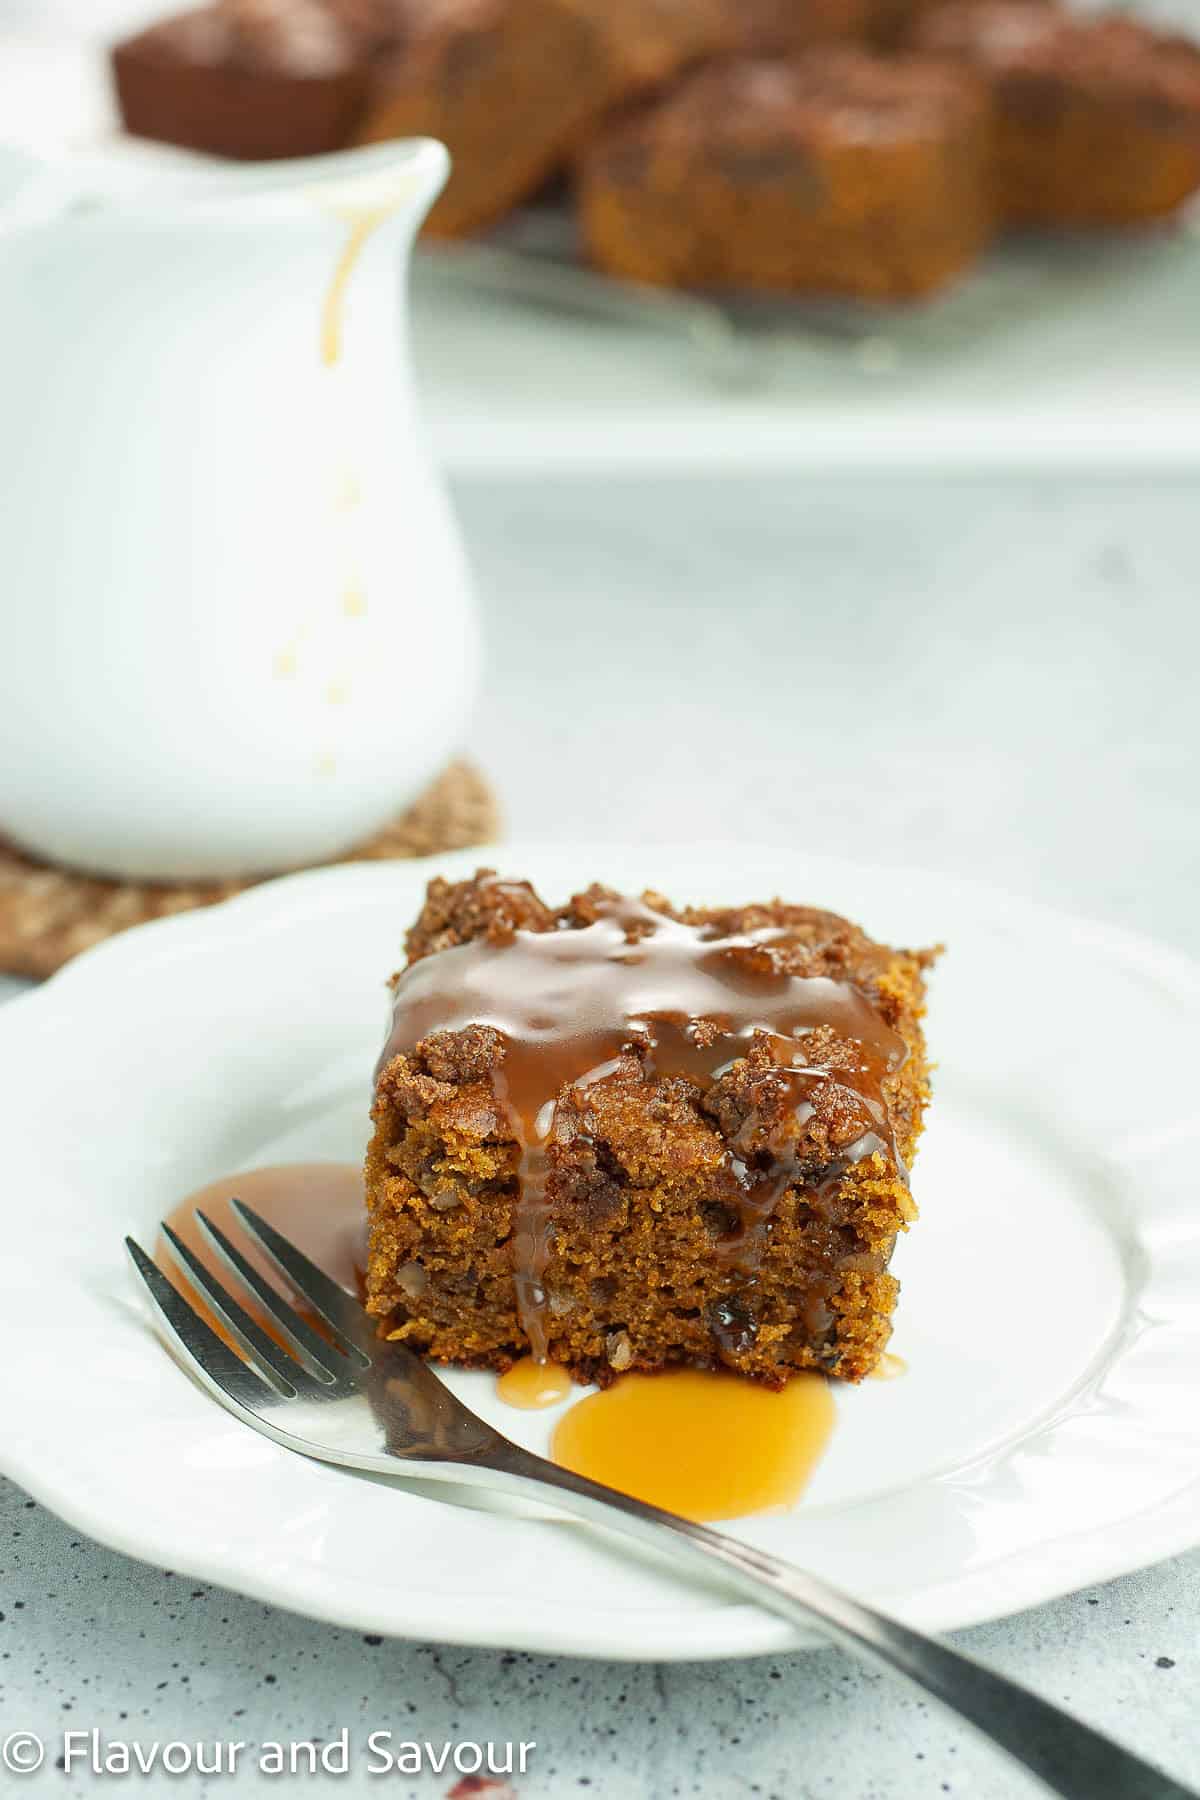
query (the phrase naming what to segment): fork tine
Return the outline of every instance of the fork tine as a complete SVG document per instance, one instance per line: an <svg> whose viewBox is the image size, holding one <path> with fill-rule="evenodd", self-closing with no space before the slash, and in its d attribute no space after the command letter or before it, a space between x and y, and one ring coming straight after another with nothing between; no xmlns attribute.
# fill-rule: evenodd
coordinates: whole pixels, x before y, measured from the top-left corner
<svg viewBox="0 0 1200 1800"><path fill-rule="evenodd" d="M255 1413L267 1401L280 1397L276 1388L234 1353L200 1316L132 1237L126 1236L125 1245L135 1271L145 1286L156 1319L184 1361L204 1384L216 1390L244 1409ZM283 1393L284 1398L293 1397L295 1389Z"/></svg>
<svg viewBox="0 0 1200 1800"><path fill-rule="evenodd" d="M271 1314L287 1341L306 1368L318 1379L325 1383L336 1382L345 1371L337 1349L311 1329L269 1282L254 1269L247 1259L203 1211L197 1210L194 1217L205 1236L217 1251L228 1268Z"/></svg>
<svg viewBox="0 0 1200 1800"><path fill-rule="evenodd" d="M361 1350L362 1339L369 1328L363 1309L358 1300L317 1266L254 1210L239 1199L232 1198L229 1205L245 1231L272 1260L288 1283L315 1309L334 1333L340 1348L361 1367L369 1367L370 1357Z"/></svg>
<svg viewBox="0 0 1200 1800"><path fill-rule="evenodd" d="M159 1227L173 1257L191 1283L211 1304L228 1329L255 1363L267 1365L268 1379L293 1394L310 1388L317 1378L310 1376L297 1362L278 1346L183 1242L165 1220Z"/></svg>

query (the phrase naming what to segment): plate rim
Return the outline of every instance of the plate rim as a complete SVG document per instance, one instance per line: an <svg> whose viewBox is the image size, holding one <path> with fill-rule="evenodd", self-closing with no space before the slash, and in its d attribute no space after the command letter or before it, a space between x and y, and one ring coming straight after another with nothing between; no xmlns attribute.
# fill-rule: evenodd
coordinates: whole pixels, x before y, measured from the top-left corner
<svg viewBox="0 0 1200 1800"><path fill-rule="evenodd" d="M100 1543L143 1562L161 1564L293 1612L345 1627L431 1641L625 1660L711 1660L785 1652L825 1641L818 1632L801 1634L746 1602L717 1600L697 1610L657 1607L636 1614L583 1608L577 1619L564 1607L552 1622L509 1616L505 1607L406 1593L406 1620L397 1623L392 1589L373 1612L370 1594L307 1564L301 1592L274 1563L267 1569L187 1539L186 1531L127 1526L102 1480L86 1493L55 1480L54 1464L20 1429L0 1435L0 1470L66 1521ZM0 1006L0 1064L34 1021L44 1022L122 966L186 951L189 943L236 934L253 915L287 903L283 896L303 895L321 912L324 889L333 896L351 886L370 893L400 876L416 885L436 872L456 875L493 862L548 856L584 868L598 857L668 863L734 849L743 860L807 865L875 883L937 882L968 905L1068 931L1099 952L1190 991L1200 1003L1200 960L1151 936L1079 915L974 879L911 866L877 865L761 844L714 839L684 843L582 845L530 840L511 846L498 843L397 863L345 864L280 876L206 909L147 922L82 953L40 987ZM960 1629L1002 1617L1133 1571L1200 1545L1200 1480L1199 1473L1147 1508L1116 1521L1022 1547L976 1570L905 1595L896 1613L926 1629Z"/></svg>

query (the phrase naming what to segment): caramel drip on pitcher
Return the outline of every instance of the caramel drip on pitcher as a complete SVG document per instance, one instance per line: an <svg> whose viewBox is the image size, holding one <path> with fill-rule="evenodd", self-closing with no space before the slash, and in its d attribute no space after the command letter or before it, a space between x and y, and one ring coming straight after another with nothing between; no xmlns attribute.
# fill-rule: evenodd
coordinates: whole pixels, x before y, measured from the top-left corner
<svg viewBox="0 0 1200 1800"><path fill-rule="evenodd" d="M816 1088L835 1083L863 1129L821 1173L816 1198L855 1161L883 1149L900 1168L881 1084L907 1056L905 1044L852 982L782 973L769 946L790 936L785 926L732 935L677 922L638 900L623 897L596 901L594 923L540 932L514 930L499 940L480 938L419 960L403 972L396 983L392 1030L376 1071L432 1034L488 1025L503 1038L503 1059L492 1073L495 1098L518 1150L517 1190L513 1204L511 1251L518 1314L535 1360L545 1361L548 1350L545 1275L553 1243L553 1207L547 1193L558 1103L564 1092L612 1077L631 1054L648 1077L686 1077L704 1092L757 1042L769 1043L774 1066L760 1079L785 1084L787 1128L750 1147L761 1126L752 1112L729 1147L729 1166L738 1196L739 1227L718 1250L733 1266L751 1272L761 1256L771 1215L788 1187L802 1177L796 1126L811 1116ZM846 1066L827 1067L806 1052L806 1039L821 1026L858 1051Z"/></svg>
<svg viewBox="0 0 1200 1800"><path fill-rule="evenodd" d="M342 355L345 301L349 282L369 238L395 208L390 206L351 214L351 228L326 293L321 316L320 343L322 363L327 367L336 366Z"/></svg>

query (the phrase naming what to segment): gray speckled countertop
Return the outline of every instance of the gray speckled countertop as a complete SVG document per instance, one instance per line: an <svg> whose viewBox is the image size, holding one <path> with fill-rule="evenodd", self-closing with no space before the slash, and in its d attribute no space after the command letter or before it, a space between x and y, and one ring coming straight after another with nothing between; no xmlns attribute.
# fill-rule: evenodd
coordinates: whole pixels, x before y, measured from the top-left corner
<svg viewBox="0 0 1200 1800"><path fill-rule="evenodd" d="M480 578L489 638L489 678L470 744L501 790L512 837L797 841L831 853L964 873L1200 951L1197 670L1200 576L1195 478L873 479L463 485L458 496ZM63 1730L97 1726L109 1737L330 1741L344 1725L358 1747L372 1728L428 1739L537 1740L519 1800L661 1800L670 1795L917 1800L949 1794L992 1800L1033 1791L937 1712L832 1651L745 1663L637 1667L382 1642L301 1620L90 1545L10 1486L0 1486L0 1731L39 1731L52 1751L41 1774L0 1784L0 1792L92 1793L121 1778L62 1774L52 1764ZM1200 1783L1200 1553L969 1633L963 1644ZM454 1777L369 1777L358 1754L347 1777L127 1778L134 1792L211 1793L289 1788L444 1797Z"/></svg>

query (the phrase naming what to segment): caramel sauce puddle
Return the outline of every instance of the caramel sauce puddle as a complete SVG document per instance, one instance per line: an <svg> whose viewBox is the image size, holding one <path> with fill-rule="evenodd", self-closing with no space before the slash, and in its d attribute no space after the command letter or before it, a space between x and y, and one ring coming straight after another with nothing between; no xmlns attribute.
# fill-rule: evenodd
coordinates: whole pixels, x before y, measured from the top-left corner
<svg viewBox="0 0 1200 1800"><path fill-rule="evenodd" d="M168 1214L166 1222L198 1260L228 1287L231 1279L217 1252L209 1244L194 1216L202 1210L238 1247L255 1269L282 1292L313 1327L325 1334L325 1324L290 1289L271 1261L246 1237L229 1204L236 1197L252 1207L336 1281L355 1294L361 1294L365 1275L367 1226L361 1166L337 1163L314 1163L270 1167L221 1178L186 1197ZM226 1329L189 1282L160 1238L155 1251L155 1262L229 1348L241 1354ZM271 1317L253 1295L237 1291L244 1309L282 1349L287 1347Z"/></svg>
<svg viewBox="0 0 1200 1800"><path fill-rule="evenodd" d="M829 1384L821 1375L799 1374L775 1392L732 1374L680 1368L659 1374L622 1376L612 1387L581 1400L558 1421L552 1440L552 1460L565 1468L695 1521L716 1521L789 1509L798 1500L828 1443L836 1416Z"/></svg>
<svg viewBox="0 0 1200 1800"><path fill-rule="evenodd" d="M523 1410L540 1410L559 1404L571 1394L574 1385L568 1370L552 1362L540 1363L531 1357L523 1357L496 1379L497 1396L508 1405Z"/></svg>

